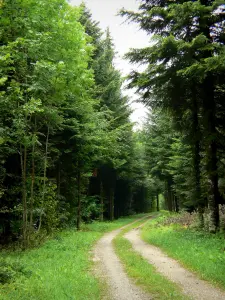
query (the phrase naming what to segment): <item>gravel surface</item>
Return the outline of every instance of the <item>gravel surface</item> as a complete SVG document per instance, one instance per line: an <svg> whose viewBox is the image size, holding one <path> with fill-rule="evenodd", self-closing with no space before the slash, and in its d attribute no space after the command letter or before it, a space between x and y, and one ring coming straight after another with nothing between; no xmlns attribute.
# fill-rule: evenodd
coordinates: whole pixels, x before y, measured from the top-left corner
<svg viewBox="0 0 225 300"><path fill-rule="evenodd" d="M113 248L112 241L116 235L118 235L123 228L127 227L125 226L118 230L113 231L104 235L98 242L94 250L94 260L96 263L97 270L98 275L102 277L104 282L108 285L109 297L105 297L105 299L122 300L148 300L153 298L139 289L128 277L124 270L124 269ZM127 226L132 225L128 224Z"/></svg>
<svg viewBox="0 0 225 300"><path fill-rule="evenodd" d="M133 245L133 249L143 256L148 262L156 267L157 271L165 276L170 280L178 284L182 289L184 294L188 295L191 299L200 300L221 300L225 299L225 293L219 289L204 281L199 279L196 275L185 269L176 261L165 254L158 248L154 246L150 245L143 241L140 237L140 226L138 229L134 229L128 232L125 236Z"/></svg>

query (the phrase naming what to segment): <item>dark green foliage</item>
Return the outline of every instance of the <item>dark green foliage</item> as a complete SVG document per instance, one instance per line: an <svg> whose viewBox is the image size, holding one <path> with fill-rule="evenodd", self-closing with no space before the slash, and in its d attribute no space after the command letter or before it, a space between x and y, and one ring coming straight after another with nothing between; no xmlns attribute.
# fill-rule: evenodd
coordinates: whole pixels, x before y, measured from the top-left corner
<svg viewBox="0 0 225 300"><path fill-rule="evenodd" d="M164 193L167 209L177 211L181 208L190 209L194 207L196 202L195 197L194 174L194 166L191 149L187 142L187 137L183 134L177 132L172 120L170 112L164 112L160 110L155 110L149 116L144 128L145 136L146 158L148 169L151 176L151 190L156 192L157 188L159 193Z"/></svg>
<svg viewBox="0 0 225 300"><path fill-rule="evenodd" d="M85 27L86 33L90 35L92 41L95 47L93 54L93 61L91 65L94 71L94 76L96 85L94 93L94 96L99 103L99 110L104 113L108 121L107 132L108 137L104 141L108 151L102 153L102 157L98 156L95 165L97 173L97 177L92 179L90 183L90 195L98 195L100 207L100 219L103 219L104 216L113 219L122 215L126 215L134 209L136 211L146 211L148 208L140 203L139 208L133 202L139 202L146 200L146 195L141 195L134 201L131 196L136 194L136 189L142 188L143 183L139 181L134 187L134 181L136 181L139 175L140 165L136 173L133 170L133 163L136 159L135 155L138 155L135 146L136 142L133 141L132 126L129 120L129 116L131 111L128 105L128 99L122 93L122 79L120 73L115 69L114 64L115 51L112 39L109 30L106 30L104 39L97 23L93 21L90 13L86 7L82 5L83 13L80 20Z"/></svg>
<svg viewBox="0 0 225 300"><path fill-rule="evenodd" d="M193 161L184 167L184 173L192 170L190 183L182 187L182 193L176 191L177 196L183 197L187 187L192 194L192 202L195 208L202 212L206 203L210 210L210 231L215 232L219 226L219 204L223 202L219 190L219 171L218 167L221 154L221 142L224 138L224 124L221 128L220 118L224 110L224 104L219 99L224 98L224 79L225 67L223 62L225 50L223 29L225 20L224 13L224 3L220 1L146 1L140 1L139 12L135 13L123 10L120 12L130 20L138 23L140 27L152 36L152 42L150 46L143 49L133 49L127 54L127 58L134 63L142 63L146 65L145 71L141 72L133 71L130 75L130 87L137 87L142 97L142 102L153 109L168 110L176 130L181 133L181 140L172 147L164 158L157 163L163 163L162 172L164 176L164 159L170 155L170 150L178 152L178 157L171 161L170 165L173 169L171 174L172 178L168 184L174 187L174 181L180 182L177 188L181 188L182 181L178 172L183 163L179 157L182 151L189 153L186 158ZM207 190L205 194L202 190L202 185ZM170 142L163 143L169 147ZM185 202L189 201L187 196Z"/></svg>

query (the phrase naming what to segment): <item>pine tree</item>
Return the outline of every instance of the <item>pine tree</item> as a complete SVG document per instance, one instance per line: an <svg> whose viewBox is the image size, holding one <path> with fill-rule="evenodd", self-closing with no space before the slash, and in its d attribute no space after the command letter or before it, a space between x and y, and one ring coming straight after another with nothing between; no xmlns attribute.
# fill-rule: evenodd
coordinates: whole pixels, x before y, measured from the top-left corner
<svg viewBox="0 0 225 300"><path fill-rule="evenodd" d="M82 13L81 21L85 28L87 35L88 33L95 48L93 55L93 61L91 65L94 71L94 75L96 86L94 96L99 103L99 110L105 112L105 116L107 120L107 133L108 138L104 141L107 152L101 158L96 161L96 167L98 170L98 178L92 181L99 186L92 189L97 190L102 204L105 197L106 215L113 220L115 211L117 217L128 212L129 205L131 197L131 191L132 181L129 177L132 173L131 169L132 163L133 148L132 135L132 125L129 118L131 112L128 103L128 99L122 93L122 80L121 75L114 66L115 51L112 39L109 30L106 30L104 38L98 26L98 23L92 20L92 16L86 7L82 5L83 15ZM124 192L124 186L126 186L127 195ZM102 220L102 211L101 218Z"/></svg>
<svg viewBox="0 0 225 300"><path fill-rule="evenodd" d="M191 125L190 130L196 132L194 139L193 149L196 172L195 178L196 192L196 197L199 197L199 170L200 142L204 145L206 156L206 170L208 178L208 203L210 211L210 231L214 232L218 229L219 221L218 205L220 200L218 186L217 152L218 148L218 132L216 123L217 109L217 100L216 93L218 79L224 71L224 66L218 64L224 56L223 32L224 18L224 8L219 1L204 1L181 1L174 3L170 1L141 1L139 13L123 11L121 13L131 20L138 23L148 34L154 34L152 45L144 49L131 51L127 56L132 62L140 62L147 63L147 67L144 73L133 72L130 77L131 81L130 86L137 86L142 93L143 101L152 107L168 107L176 118L180 115L184 116L190 113L189 121ZM203 137L200 141L200 130L202 126Z"/></svg>

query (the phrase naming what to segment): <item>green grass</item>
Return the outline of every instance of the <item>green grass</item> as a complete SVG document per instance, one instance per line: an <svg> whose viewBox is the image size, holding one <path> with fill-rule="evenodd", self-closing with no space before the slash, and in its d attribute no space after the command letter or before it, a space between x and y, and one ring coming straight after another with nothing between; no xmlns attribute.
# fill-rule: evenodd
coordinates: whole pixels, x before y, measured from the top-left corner
<svg viewBox="0 0 225 300"><path fill-rule="evenodd" d="M69 299L80 300L101 299L102 290L100 281L94 277L91 271L93 264L90 251L93 247L96 241L101 237L103 233L120 227L136 219L139 216L132 216L132 217L120 219L114 222L96 222L83 226L82 231L78 232L72 229L58 233L53 239L49 240L38 249L28 250L24 252L20 251L13 252L7 251L1 251L0 265L4 267L6 279L8 275L14 278L7 284L0 284L0 299L5 300L9 299L12 300L16 299L21 300L60 300Z"/></svg>
<svg viewBox="0 0 225 300"><path fill-rule="evenodd" d="M123 237L124 234L133 228L137 227L145 221L141 220L123 230L114 240L114 244L116 252L119 257L123 263L126 271L129 276L134 279L135 283L152 295L153 298L162 300L171 299L190 299L183 295L180 288L176 285L168 280L163 276L156 271L155 267L148 263L148 261L141 257L138 253L134 251L131 244L128 240Z"/></svg>
<svg viewBox="0 0 225 300"><path fill-rule="evenodd" d="M158 219L147 222L142 231L142 238L149 243L158 246L170 256L180 261L182 265L195 272L202 278L207 280L225 289L225 242L224 235L220 234L214 235L182 227L179 225L175 225L164 226L160 225L160 220L163 220L163 216Z"/></svg>

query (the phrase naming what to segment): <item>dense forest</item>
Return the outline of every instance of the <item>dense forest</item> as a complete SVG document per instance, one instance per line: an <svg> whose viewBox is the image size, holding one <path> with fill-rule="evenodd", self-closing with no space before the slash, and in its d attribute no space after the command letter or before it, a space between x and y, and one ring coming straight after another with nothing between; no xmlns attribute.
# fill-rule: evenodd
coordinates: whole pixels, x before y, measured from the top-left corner
<svg viewBox="0 0 225 300"><path fill-rule="evenodd" d="M38 234L42 235L53 231L57 228L75 224L79 230L81 220L100 219L112 219L138 211L147 211L151 204L147 199L146 171L143 165L144 153L137 134L132 131L132 124L129 119L131 112L127 99L122 92L123 79L114 66L115 49L109 30L102 32L97 22L93 20L91 14L85 6L73 7L63 0L39 1L16 1L6 0L0 2L1 14L1 80L0 103L1 107L0 126L0 154L1 158L0 193L1 200L0 215L0 233L2 243L21 240L26 247Z"/></svg>
<svg viewBox="0 0 225 300"><path fill-rule="evenodd" d="M151 38L151 45L143 49L133 49L126 56L131 62L143 64L145 68L144 72L133 71L129 77L130 81L129 86L137 88L141 95L141 99L150 109L151 113L144 132L146 143L147 162L155 184L164 183L161 190L165 192L169 209L178 211L180 207L186 207L189 211L198 210L200 226L204 226L204 221L207 221L207 229L212 233L217 231L220 226L220 214L224 213L223 207L219 212L219 206L224 204L224 192L225 188L224 175L224 148L225 128L224 124L225 92L224 72L225 68L225 8L224 1L217 0L181 1L150 1L144 0L140 1L139 12L121 11L122 15L132 22L136 22Z"/></svg>
<svg viewBox="0 0 225 300"><path fill-rule="evenodd" d="M211 233L219 230L225 195L225 127L223 120L225 113L225 45L225 20L224 1L217 0L183 1L140 1L139 12L121 10L120 14L129 22L135 22L152 38L148 48L132 50L125 56L132 63L144 64L144 72L133 71L128 78L128 88L136 88L140 100L150 111L141 131L135 131L130 120L131 110L128 97L124 96L122 75L114 66L115 52L110 30L103 32L85 5L73 7L64 0L0 0L0 6L0 67L0 237L1 243L21 242L25 248L32 244L34 239L52 233L55 229L75 225L79 231L82 221L88 222L94 219L113 219L133 213L162 208L177 212L181 210L198 211L200 226L206 226Z"/></svg>

